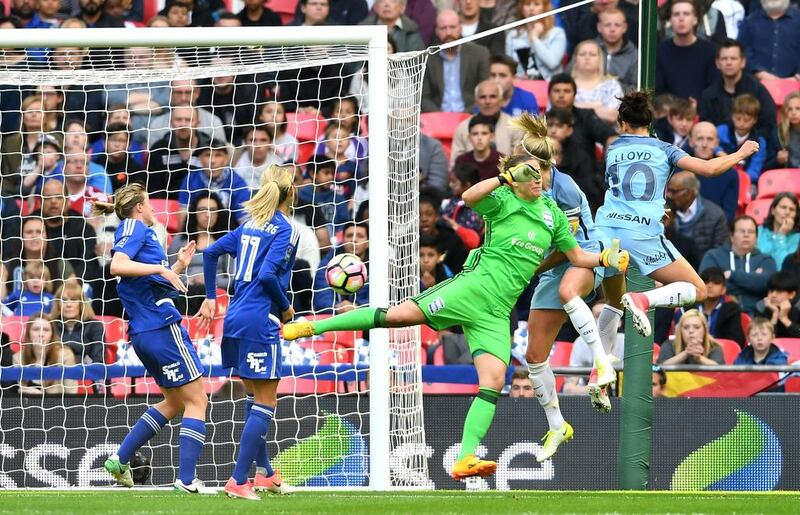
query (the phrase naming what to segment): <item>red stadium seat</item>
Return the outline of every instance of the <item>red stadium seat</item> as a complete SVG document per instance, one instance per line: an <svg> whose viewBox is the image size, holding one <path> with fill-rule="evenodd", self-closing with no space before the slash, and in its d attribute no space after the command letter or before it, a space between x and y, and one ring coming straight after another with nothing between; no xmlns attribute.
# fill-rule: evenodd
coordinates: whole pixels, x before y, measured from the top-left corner
<svg viewBox="0 0 800 515"><path fill-rule="evenodd" d="M564 341L557 341L554 345L549 359L551 367L568 367L570 364L570 358L574 345L572 342ZM556 391L561 392L566 377L562 375L556 375Z"/></svg>
<svg viewBox="0 0 800 515"><path fill-rule="evenodd" d="M426 349L431 346L436 344L439 340L438 332L428 326L424 324L420 326L421 332L421 344L423 349Z"/></svg>
<svg viewBox="0 0 800 515"><path fill-rule="evenodd" d="M775 338L773 342L776 345L786 352L789 357L789 363L792 363L796 361L800 361L800 338Z"/></svg>
<svg viewBox="0 0 800 515"><path fill-rule="evenodd" d="M726 364L732 364L735 360L741 350L741 348L738 343L732 340L724 339L716 339L716 341L722 348L724 355Z"/></svg>
<svg viewBox="0 0 800 515"><path fill-rule="evenodd" d="M653 363L657 363L660 353L660 348L661 346L659 344L654 342L653 347Z"/></svg>
<svg viewBox="0 0 800 515"><path fill-rule="evenodd" d="M769 92L775 102L775 103L779 110L782 106L785 98L789 93L800 90L800 82L792 78L785 78L787 79L765 80L761 82Z"/></svg>
<svg viewBox="0 0 800 515"><path fill-rule="evenodd" d="M28 317L22 316L7 316L0 319L0 331L7 334L11 343L11 347L14 352L19 352L25 329L25 324Z"/></svg>
<svg viewBox="0 0 800 515"><path fill-rule="evenodd" d="M299 112L296 113L286 112L287 124L287 133L295 136L300 143L307 142L315 142L318 138L324 134L326 124L326 120L317 115Z"/></svg>
<svg viewBox="0 0 800 515"><path fill-rule="evenodd" d="M470 117L470 114L458 112L428 112L420 114L420 129L422 133L437 139L452 140L454 132L459 124L464 120Z"/></svg>
<svg viewBox="0 0 800 515"><path fill-rule="evenodd" d="M757 198L773 198L779 193L790 191L796 195L800 195L800 168L785 168L783 169L776 169L765 171L759 178L758 185Z"/></svg>
<svg viewBox="0 0 800 515"><path fill-rule="evenodd" d="M518 87L526 91L533 93L541 110L545 110L549 102L548 89L548 81L543 80L514 79L514 86Z"/></svg>
<svg viewBox="0 0 800 515"><path fill-rule="evenodd" d="M741 321L741 325L743 330L743 334L746 336L747 335L749 326L751 321L751 317L746 313L741 313L740 317Z"/></svg>
<svg viewBox="0 0 800 515"><path fill-rule="evenodd" d="M155 199L150 198L150 202L153 208L155 217L158 222L164 225L169 233L175 234L181 231L180 222L180 218L181 208L179 202L175 200Z"/></svg>
<svg viewBox="0 0 800 515"><path fill-rule="evenodd" d="M738 210L738 214L744 214L746 207L752 200L751 190L752 182L748 174L742 170L737 169L739 180Z"/></svg>
<svg viewBox="0 0 800 515"><path fill-rule="evenodd" d="M282 24L285 25L289 24L294 18L298 0L267 0L266 5L271 10L280 16Z"/></svg>
<svg viewBox="0 0 800 515"><path fill-rule="evenodd" d="M769 213L769 209L772 199L755 199L747 207L745 211L746 214L753 217L756 221L758 225L761 225Z"/></svg>

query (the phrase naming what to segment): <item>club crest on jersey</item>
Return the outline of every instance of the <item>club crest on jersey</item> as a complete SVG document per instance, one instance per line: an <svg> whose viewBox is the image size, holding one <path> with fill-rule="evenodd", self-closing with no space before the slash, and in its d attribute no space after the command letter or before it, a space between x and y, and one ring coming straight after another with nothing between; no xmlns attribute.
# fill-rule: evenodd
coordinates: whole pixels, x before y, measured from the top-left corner
<svg viewBox="0 0 800 515"><path fill-rule="evenodd" d="M542 218L544 222L547 227L552 229L554 226L553 217L551 212L549 211L543 211L542 216Z"/></svg>
<svg viewBox="0 0 800 515"><path fill-rule="evenodd" d="M530 230L527 235L527 236L530 241L534 241L535 239L535 232L532 230Z"/></svg>
<svg viewBox="0 0 800 515"><path fill-rule="evenodd" d="M251 352L247 354L246 358L249 368L255 373L264 373L267 369L265 364L265 360L268 353L264 352L257 353Z"/></svg>
<svg viewBox="0 0 800 515"><path fill-rule="evenodd" d="M436 313L445 307L445 303L442 297L438 297L428 304L428 309L431 315Z"/></svg>
<svg viewBox="0 0 800 515"><path fill-rule="evenodd" d="M170 364L162 366L162 372L165 377L169 380L173 382L179 381L183 379L184 375L180 371L180 362L175 362Z"/></svg>

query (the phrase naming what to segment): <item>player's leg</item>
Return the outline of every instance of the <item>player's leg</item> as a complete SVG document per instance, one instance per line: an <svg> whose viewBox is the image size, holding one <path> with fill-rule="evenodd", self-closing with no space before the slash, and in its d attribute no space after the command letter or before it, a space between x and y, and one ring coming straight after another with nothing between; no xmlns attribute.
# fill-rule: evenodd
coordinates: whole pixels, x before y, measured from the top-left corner
<svg viewBox="0 0 800 515"><path fill-rule="evenodd" d="M479 391L472 403L464 423L460 452L451 474L454 479L464 479L468 477L477 476L485 477L494 473L496 469L496 463L492 461L482 460L474 456L477 447L486 434L493 420L495 414L497 401L505 383L507 364L497 356L485 352L474 354L474 364L478 373L479 383Z"/></svg>
<svg viewBox="0 0 800 515"><path fill-rule="evenodd" d="M606 303L597 321L598 328L600 335L600 339L606 354L612 354L617 338L617 334L619 326L623 313L622 297L626 291L626 284L625 275L619 273L616 275L606 275L603 279L602 285L604 298Z"/></svg>
<svg viewBox="0 0 800 515"><path fill-rule="evenodd" d="M207 489L196 476L196 466L205 443L206 431L205 419L208 402L208 398L205 392L202 378L198 378L176 388L162 388L164 395L178 400L183 406L183 414L179 436L179 469L178 478L175 483L175 490L188 493L215 494L214 490Z"/></svg>
<svg viewBox="0 0 800 515"><path fill-rule="evenodd" d="M408 300L399 305L388 308L380 308L364 307L325 319L313 321L300 321L287 324L283 326L283 334L285 339L292 340L303 337L307 337L331 331L356 330L367 330L377 327L404 327L422 324L426 321L425 316L418 306L412 301Z"/></svg>

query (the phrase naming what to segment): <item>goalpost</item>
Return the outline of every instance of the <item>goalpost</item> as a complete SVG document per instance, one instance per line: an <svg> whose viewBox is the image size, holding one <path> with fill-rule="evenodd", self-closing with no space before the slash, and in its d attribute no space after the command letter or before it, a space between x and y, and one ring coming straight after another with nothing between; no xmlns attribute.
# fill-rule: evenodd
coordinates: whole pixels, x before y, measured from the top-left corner
<svg viewBox="0 0 800 515"><path fill-rule="evenodd" d="M343 208L352 217L359 197L368 203L370 305L392 305L419 291L417 199L420 96L427 52L388 57L385 26L322 27L139 29L6 30L0 45L3 94L17 98L19 110L4 115L18 118L17 134L19 151L1 156L7 162L22 163L4 178L4 202L17 201L23 216L2 219L14 238L0 242L3 257L17 264L8 284L20 279L32 249L22 226L42 209L50 250L44 255L45 269L62 270L69 263L97 306L106 307L102 299L103 258L82 262L80 257L52 252L54 244L82 245L85 252L92 241L83 234L54 238L60 216L49 216L39 195L52 170L38 170L36 162L46 150L32 123L65 146L49 150L62 158L79 154L71 119L99 121L106 126L91 126L88 140L96 151L87 158L111 169L112 153L105 145L113 98L126 98L131 128L123 162L114 157L123 184L127 173L148 169L148 182L160 173L169 186L151 196L185 200L169 181L199 163L195 151L223 133L235 157L256 150L242 138L250 128L266 123L261 108L274 96L291 111L285 132L298 140L296 162L303 167L333 139L349 139L358 149L368 130L368 151L349 160L350 147L330 150L338 161L356 164L352 176L334 178L335 191L310 186L311 233L327 230L341 244L346 223L334 218ZM429 488L423 421L419 328L396 330L376 329L363 339L340 333L333 342L317 340L284 347L284 388L291 388L280 400L269 444L271 458L289 483L304 486L360 487L382 490L397 487ZM0 369L0 488L110 486L101 464L158 393L127 345L120 321L98 312L104 326L106 363L89 363L88 347L73 346L77 365L60 367L45 358ZM206 445L198 467L198 476L211 486L221 486L230 474L243 421L243 400L217 359L220 322L212 340L202 339L199 348L208 370L205 381L211 394ZM177 425L169 424L143 450L152 471L147 485L171 485L177 465ZM353 93L361 105L370 106L366 126L356 123L350 138L325 130L329 122L341 127L346 119L328 111L333 101L348 96L346 85L358 79L369 85ZM193 110L191 118L200 120L188 147L180 147L178 131L187 128L170 117L184 106L176 101L178 88L186 86L196 106L212 116ZM14 346L25 341L26 318L6 315L0 321ZM159 214L162 238L175 239L182 230L173 211ZM73 194L75 165L64 164L60 181L69 182L67 204L100 192ZM292 292L296 297L307 297L312 305L325 289L319 284ZM234 77L232 100L217 102L215 80L224 86ZM197 103L196 88L208 81L214 92L206 105ZM34 60L24 49L50 48L51 63ZM101 234L110 221L77 218ZM101 190L103 181L87 166L86 182ZM140 157L163 158L166 174ZM144 105L132 106L134 92L148 95ZM314 278L313 250L305 253L312 261L303 272ZM41 172L42 178L28 186L25 177ZM155 135L174 135L159 148ZM209 188L225 200L225 190L217 185ZM25 103L23 96L33 94L39 102ZM354 201L340 192L351 187ZM302 97L316 87L317 97Z"/></svg>

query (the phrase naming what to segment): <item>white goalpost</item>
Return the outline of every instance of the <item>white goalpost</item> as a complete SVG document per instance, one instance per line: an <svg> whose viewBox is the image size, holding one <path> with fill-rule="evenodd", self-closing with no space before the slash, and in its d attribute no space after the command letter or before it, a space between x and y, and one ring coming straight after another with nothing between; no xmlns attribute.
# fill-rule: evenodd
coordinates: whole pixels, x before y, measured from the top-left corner
<svg viewBox="0 0 800 515"><path fill-rule="evenodd" d="M48 309L64 328L103 326L102 360L97 360L96 340L67 344L76 364L53 363L45 345L30 341L31 316L5 312L0 323L18 354L14 366L0 368L0 488L103 487L113 484L101 466L130 427L159 394L130 349L119 316L107 314L116 298L108 295L101 247L114 221L71 212L130 180L142 181L161 205L181 208L158 213L164 245L186 236L185 222L199 224L200 200L214 196L230 214L227 230L236 224L235 187L209 182L198 197L189 177L202 165L197 149L213 145L223 136L229 153L226 170L256 170L254 128L270 125L273 156L287 155L303 171L310 162L334 160L338 167L330 185L304 176L306 196L294 216L314 237L299 275L313 279L327 250L312 246L324 232L336 247L358 244L346 232L357 212L368 211L369 305L389 307L419 290L417 201L420 96L427 52L387 57L387 27L382 26L241 28L6 30L0 43L1 93L18 101L15 111L3 113L3 201L15 203L21 213L4 215L0 253L8 270L3 295L26 282L33 257L29 223L44 229L41 259L56 297ZM332 341L315 339L283 347L285 377L269 444L270 454L290 484L307 487L429 488L422 406L421 353L418 327L399 330L374 329L367 335L337 334ZM234 379L218 366L220 324L197 344L207 370L205 382L211 396L206 444L197 474L210 486L222 486L231 472L243 422L243 401ZM169 424L141 452L149 460L147 486L171 485L177 465L178 425ZM61 309L57 291L77 278L95 316L73 320ZM292 290L293 297L309 304L304 316L330 311L340 301L317 281ZM111 150L113 116L127 110L125 158ZM350 97L356 98L358 121L344 133L345 115L329 109ZM55 179L64 183L64 198L47 196ZM85 127L87 144L76 143L75 119ZM179 124L179 111L190 107L189 126ZM48 49L49 61L35 60L33 49ZM47 169L47 151L62 162ZM188 103L180 103L179 89L188 87ZM59 214L48 211L56 200L65 206ZM288 113L284 122L274 112L278 104ZM250 169L236 166L246 158L252 161ZM356 79L367 87L346 89ZM221 96L233 80L231 98ZM225 290L223 270L216 286ZM180 130L192 131L184 144ZM78 237L68 230L81 223ZM200 280L189 271L188 284ZM106 171L105 184L95 165ZM287 142L277 142L281 128ZM124 110L114 100L123 97Z"/></svg>

